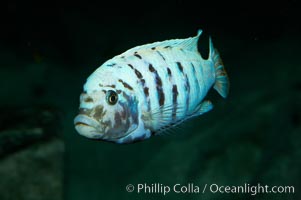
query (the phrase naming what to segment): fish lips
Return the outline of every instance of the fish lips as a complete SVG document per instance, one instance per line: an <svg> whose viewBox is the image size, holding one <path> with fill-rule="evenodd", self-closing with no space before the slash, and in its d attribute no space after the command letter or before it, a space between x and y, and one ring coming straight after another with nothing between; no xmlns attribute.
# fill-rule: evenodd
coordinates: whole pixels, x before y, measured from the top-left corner
<svg viewBox="0 0 301 200"><path fill-rule="evenodd" d="M80 114L75 117L74 122L75 128L79 134L88 138L95 139L101 139L104 135L104 131L100 128L99 122L86 115Z"/></svg>

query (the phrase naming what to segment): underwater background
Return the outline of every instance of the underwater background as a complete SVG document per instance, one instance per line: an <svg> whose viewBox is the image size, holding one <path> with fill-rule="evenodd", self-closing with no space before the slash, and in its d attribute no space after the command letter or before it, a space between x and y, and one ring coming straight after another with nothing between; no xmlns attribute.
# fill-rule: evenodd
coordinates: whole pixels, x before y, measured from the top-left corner
<svg viewBox="0 0 301 200"><path fill-rule="evenodd" d="M91 200L110 199L232 199L280 199L301 200L301 109L300 22L297 18L299 7L296 0L278 2L244 1L240 2L218 1L151 1L131 3L127 1L96 2L26 1L12 1L3 2L1 15L0 62L1 107L0 122L0 200L17 199L74 200L87 199ZM74 129L73 120L78 111L80 93L87 77L105 61L135 46L153 42L176 38L185 38L196 35L198 29L204 30L199 42L199 50L205 59L208 55L208 35L212 36L214 46L219 50L230 79L230 93L227 99L223 99L214 91L210 91L207 98L213 101L214 106L213 110L180 126L174 135L163 136L128 145L119 145L106 142L89 140L79 135ZM252 186L260 185L277 186L294 186L294 193L260 194L253 195L249 192L244 194L214 192L209 190L210 186L242 186L246 184ZM172 191L165 195L161 192L142 190L138 193L137 188L138 184L144 184L154 189L154 185L168 186L172 189L175 184L200 186L199 194L195 192L177 193ZM132 184L135 189L131 192L126 191L128 184ZM203 189L206 184L208 189L203 193Z"/></svg>

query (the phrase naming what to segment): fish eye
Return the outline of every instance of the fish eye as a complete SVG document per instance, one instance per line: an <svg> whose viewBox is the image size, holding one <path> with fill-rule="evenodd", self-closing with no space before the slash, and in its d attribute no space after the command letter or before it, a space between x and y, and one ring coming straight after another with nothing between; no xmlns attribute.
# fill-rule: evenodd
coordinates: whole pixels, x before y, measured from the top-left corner
<svg viewBox="0 0 301 200"><path fill-rule="evenodd" d="M115 105L116 104L118 100L118 96L116 92L112 90L108 90L106 94L106 99L107 103L111 105Z"/></svg>

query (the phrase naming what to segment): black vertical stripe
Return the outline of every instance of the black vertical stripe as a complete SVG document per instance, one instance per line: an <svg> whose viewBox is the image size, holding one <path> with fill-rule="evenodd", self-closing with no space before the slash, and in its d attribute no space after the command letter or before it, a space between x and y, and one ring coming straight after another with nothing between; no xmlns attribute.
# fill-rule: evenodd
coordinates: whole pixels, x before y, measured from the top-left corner
<svg viewBox="0 0 301 200"><path fill-rule="evenodd" d="M177 65L180 71L183 73L183 67L181 63L180 62L176 62Z"/></svg>
<svg viewBox="0 0 301 200"><path fill-rule="evenodd" d="M149 97L149 88L148 87L144 87L144 93L146 97Z"/></svg>
<svg viewBox="0 0 301 200"><path fill-rule="evenodd" d="M135 73L138 78L141 79L143 78L142 74L136 69L135 68Z"/></svg>
<svg viewBox="0 0 301 200"><path fill-rule="evenodd" d="M195 86L193 86L197 89L196 90L197 95L200 91L200 88L199 83L197 77L197 73L194 65L192 64L194 63L191 63L193 71L193 75L194 81Z"/></svg>
<svg viewBox="0 0 301 200"><path fill-rule="evenodd" d="M129 64L127 65L132 69L134 69L133 65Z"/></svg>
<svg viewBox="0 0 301 200"><path fill-rule="evenodd" d="M123 84L124 88L126 88L130 90L134 90L133 89L130 85L123 81L124 80L119 79L118 81Z"/></svg>
<svg viewBox="0 0 301 200"><path fill-rule="evenodd" d="M141 72L137 70L133 65L129 64L127 65L133 70L134 70L135 73L138 79L142 79L143 77L141 73L139 73Z"/></svg>
<svg viewBox="0 0 301 200"><path fill-rule="evenodd" d="M143 90L147 105L147 110L150 111L151 109L151 104L149 96L149 88L147 87L143 87Z"/></svg>
<svg viewBox="0 0 301 200"><path fill-rule="evenodd" d="M186 96L186 114L188 111L190 100L190 85L187 73L185 76L185 82Z"/></svg>
<svg viewBox="0 0 301 200"><path fill-rule="evenodd" d="M189 79L188 75L184 72L184 68L181 62L176 62L177 65L180 72L181 72L184 79L184 85L185 91L186 103L185 101L186 107L186 114L188 111L190 99L190 86Z"/></svg>
<svg viewBox="0 0 301 200"><path fill-rule="evenodd" d="M155 72L156 71L152 65L153 64L149 64L149 71L151 72Z"/></svg>
<svg viewBox="0 0 301 200"><path fill-rule="evenodd" d="M177 102L178 92L177 85L173 85L172 90L172 100L173 104L172 115L172 120L175 121L176 119L177 106Z"/></svg>
<svg viewBox="0 0 301 200"><path fill-rule="evenodd" d="M162 55L160 51L156 51L163 60L165 61L165 57Z"/></svg>
<svg viewBox="0 0 301 200"><path fill-rule="evenodd" d="M135 56L140 59L142 59L142 57L137 53L139 52L134 52L134 56Z"/></svg>
<svg viewBox="0 0 301 200"><path fill-rule="evenodd" d="M135 68L132 64L128 64L128 65L134 72L136 76L139 80L139 86L143 88L144 97L145 97L147 104L148 110L150 110L150 105L149 92L149 88L145 86L145 79L143 79L143 76L141 72ZM156 70L151 66L150 66L150 70Z"/></svg>
<svg viewBox="0 0 301 200"><path fill-rule="evenodd" d="M163 106L165 101L165 96L162 85L162 81L157 71L153 66L152 64L149 64L149 71L153 73L154 73L155 77L155 81L158 98L159 104L161 106Z"/></svg>
<svg viewBox="0 0 301 200"><path fill-rule="evenodd" d="M165 96L162 85L162 81L158 73L155 69L152 64L149 64L149 68L150 72L154 73L155 77L156 88L158 97L159 105L162 106L164 105L165 100Z"/></svg>
<svg viewBox="0 0 301 200"><path fill-rule="evenodd" d="M169 76L171 76L171 71L169 67L167 67L167 71Z"/></svg>
<svg viewBox="0 0 301 200"><path fill-rule="evenodd" d="M195 73L196 75L196 70L194 65L192 64L194 63L191 63L194 75Z"/></svg>
<svg viewBox="0 0 301 200"><path fill-rule="evenodd" d="M136 69L133 65L129 64L127 65L133 70L134 70L135 73L138 79L141 81L142 81L142 79L144 84L145 82L141 73L141 72Z"/></svg>
<svg viewBox="0 0 301 200"><path fill-rule="evenodd" d="M157 84L156 86L158 94L159 100L159 105L162 106L164 105L165 100L165 96L162 86L162 81L157 72L155 73L156 79L156 84Z"/></svg>

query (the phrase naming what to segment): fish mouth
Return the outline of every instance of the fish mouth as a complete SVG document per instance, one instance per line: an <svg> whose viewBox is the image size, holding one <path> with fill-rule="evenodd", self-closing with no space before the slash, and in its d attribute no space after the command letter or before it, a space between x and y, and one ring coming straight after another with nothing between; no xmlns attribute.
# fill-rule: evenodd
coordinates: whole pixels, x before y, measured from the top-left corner
<svg viewBox="0 0 301 200"><path fill-rule="evenodd" d="M104 133L104 132L101 128L98 122L92 118L86 115L80 114L75 117L74 122L75 128L80 135L93 139L99 139L103 137Z"/></svg>
<svg viewBox="0 0 301 200"><path fill-rule="evenodd" d="M81 122L75 122L75 126L89 126L91 125Z"/></svg>

